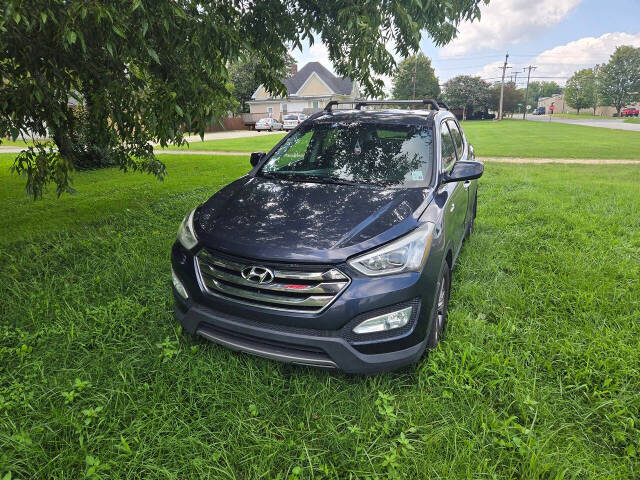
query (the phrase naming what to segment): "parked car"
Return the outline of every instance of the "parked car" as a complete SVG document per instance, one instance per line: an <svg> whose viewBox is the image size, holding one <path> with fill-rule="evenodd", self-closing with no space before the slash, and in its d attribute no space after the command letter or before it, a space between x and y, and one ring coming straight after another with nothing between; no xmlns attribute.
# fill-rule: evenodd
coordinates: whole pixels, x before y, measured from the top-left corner
<svg viewBox="0 0 640 480"><path fill-rule="evenodd" d="M544 115L546 112L546 107L542 106L539 106L532 111L532 115Z"/></svg>
<svg viewBox="0 0 640 480"><path fill-rule="evenodd" d="M629 117L633 116L638 117L640 113L639 109L634 107L630 107L622 110L620 115L623 117Z"/></svg>
<svg viewBox="0 0 640 480"><path fill-rule="evenodd" d="M445 331L452 274L464 240L473 232L477 205L478 178L483 174L483 164L474 160L474 152L455 117L434 100L425 100L432 110L331 110L338 102L330 102L323 112L315 114L285 137L267 154L258 152L251 154L251 172L225 187L184 217L171 256L175 316L187 332L236 350L281 361L324 368L338 368L351 373L375 373L398 368L419 360L426 349L436 348ZM412 104L417 101L396 101L392 104ZM389 102L361 102L378 105Z"/></svg>
<svg viewBox="0 0 640 480"><path fill-rule="evenodd" d="M283 126L284 130L290 130L296 127L300 124L307 119L307 115L297 113L295 114L288 114L283 117Z"/></svg>
<svg viewBox="0 0 640 480"><path fill-rule="evenodd" d="M280 122L273 118L267 117L268 118L263 118L257 121L254 128L258 131L267 130L271 131L276 130L282 130L283 126Z"/></svg>

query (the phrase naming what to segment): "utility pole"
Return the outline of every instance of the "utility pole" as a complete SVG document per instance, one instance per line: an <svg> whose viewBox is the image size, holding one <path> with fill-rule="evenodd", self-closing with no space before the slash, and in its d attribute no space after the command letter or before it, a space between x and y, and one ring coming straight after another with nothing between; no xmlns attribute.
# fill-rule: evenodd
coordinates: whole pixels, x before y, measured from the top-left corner
<svg viewBox="0 0 640 480"><path fill-rule="evenodd" d="M594 97L593 113L595 117L595 114L598 106L599 100L599 87L598 83L600 68L600 64L596 64L593 68L594 78L594 93L595 99Z"/></svg>
<svg viewBox="0 0 640 480"><path fill-rule="evenodd" d="M524 104L524 110L523 119L526 119L527 108L528 94L529 86L531 71L536 69L538 67L534 66L531 66L531 65L522 70L528 70L527 84L526 88Z"/></svg>
<svg viewBox="0 0 640 480"><path fill-rule="evenodd" d="M416 52L414 65L413 80L413 100L415 100L416 96L416 83L417 69L418 53Z"/></svg>
<svg viewBox="0 0 640 480"><path fill-rule="evenodd" d="M506 55L504 64L502 68L502 72L501 89L500 94L499 109L498 120L502 120L503 118L503 110L504 88L504 84L506 69L508 68L507 65L509 56L508 52Z"/></svg>

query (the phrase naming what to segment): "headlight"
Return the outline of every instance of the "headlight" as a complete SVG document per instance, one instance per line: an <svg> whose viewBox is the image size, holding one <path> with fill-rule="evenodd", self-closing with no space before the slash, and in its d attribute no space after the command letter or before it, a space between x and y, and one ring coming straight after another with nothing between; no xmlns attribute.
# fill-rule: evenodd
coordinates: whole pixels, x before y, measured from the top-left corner
<svg viewBox="0 0 640 480"><path fill-rule="evenodd" d="M421 271L429 252L433 236L434 223L427 223L410 233L382 247L364 255L348 260L349 265L365 275L372 276L379 276L411 271Z"/></svg>
<svg viewBox="0 0 640 480"><path fill-rule="evenodd" d="M197 239L194 231L193 224L193 219L194 213L196 209L194 208L183 220L178 230L177 239L185 248L189 250L193 248L197 245Z"/></svg>

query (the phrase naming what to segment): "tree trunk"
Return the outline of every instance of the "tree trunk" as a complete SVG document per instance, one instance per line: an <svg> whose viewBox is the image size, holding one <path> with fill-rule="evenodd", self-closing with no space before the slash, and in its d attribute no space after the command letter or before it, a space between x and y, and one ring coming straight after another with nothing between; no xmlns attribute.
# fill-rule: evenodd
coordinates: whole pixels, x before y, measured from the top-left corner
<svg viewBox="0 0 640 480"><path fill-rule="evenodd" d="M465 121L466 121L466 106L463 106L463 116L462 120Z"/></svg>
<svg viewBox="0 0 640 480"><path fill-rule="evenodd" d="M580 113L580 108L575 109L577 110L577 115L581 114Z"/></svg>

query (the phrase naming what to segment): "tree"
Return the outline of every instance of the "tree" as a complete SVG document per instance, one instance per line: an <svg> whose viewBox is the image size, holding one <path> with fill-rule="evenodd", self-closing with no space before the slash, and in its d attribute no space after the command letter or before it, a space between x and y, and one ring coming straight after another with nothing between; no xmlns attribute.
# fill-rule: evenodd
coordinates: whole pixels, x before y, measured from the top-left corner
<svg viewBox="0 0 640 480"><path fill-rule="evenodd" d="M598 79L598 94L600 105L611 105L615 107L618 115L623 107L640 97L640 48L635 48L631 46L618 46L610 58L609 62L601 67Z"/></svg>
<svg viewBox="0 0 640 480"><path fill-rule="evenodd" d="M155 157L150 142L183 144L183 130L204 134L205 127L234 107L228 65L244 56L257 56L262 62L255 75L270 93L282 94L286 91L280 79L290 46L301 48L301 40L319 37L324 43L337 74L357 80L368 94L381 94L384 83L380 75L392 75L396 63L385 45L392 42L398 55L405 57L418 50L422 31L432 38L436 45L445 45L455 36L458 23L479 18L479 4L488 0L459 0L452 5L444 0L434 0L423 7L418 1L402 0L387 3L367 2L268 0L256 2L180 0L91 0L72 3L66 0L5 0L0 7L0 137L50 133L57 149L40 144L19 154L13 168L16 173L27 175L27 193L37 199L48 183L55 183L59 195L69 190L70 172L83 158L90 162L96 146L107 160L122 168L150 172L161 178L165 173L164 165Z"/></svg>
<svg viewBox="0 0 640 480"><path fill-rule="evenodd" d="M503 113L509 113L513 114L518 108L518 104L523 102L523 95L522 91L517 89L515 82L507 82L504 86ZM490 109L497 111L499 107L501 84L498 82L493 85L489 90L489 99L488 103Z"/></svg>
<svg viewBox="0 0 640 480"><path fill-rule="evenodd" d="M555 94L562 93L563 89L557 83L552 81L550 82L545 81L541 82L536 81L532 81L529 85L529 93L528 98L529 103L533 105L537 105L539 98L544 97L550 97Z"/></svg>
<svg viewBox="0 0 640 480"><path fill-rule="evenodd" d="M268 67L259 56L254 55L239 59L231 64L228 69L230 82L233 86L233 96L237 103L239 112L248 112L249 108L246 102L251 99L252 95L261 84L259 72ZM280 72L280 78L286 78L290 76L291 72L291 66L296 62L288 52L285 56L284 65Z"/></svg>
<svg viewBox="0 0 640 480"><path fill-rule="evenodd" d="M485 109L488 105L490 84L484 80L477 76L459 75L447 81L445 85L444 97L450 107L455 108L461 108L463 111L463 120L466 120L467 113L479 109Z"/></svg>
<svg viewBox="0 0 640 480"><path fill-rule="evenodd" d="M410 99L437 98L440 93L439 83L429 58L423 54L421 53L404 59L400 63L393 78L393 99ZM414 76L415 78L415 89L414 86Z"/></svg>
<svg viewBox="0 0 640 480"><path fill-rule="evenodd" d="M593 69L584 69L578 71L567 81L564 92L565 96L565 100L569 106L576 109L579 115L580 109L584 108L593 107L596 101L596 92L595 77Z"/></svg>

